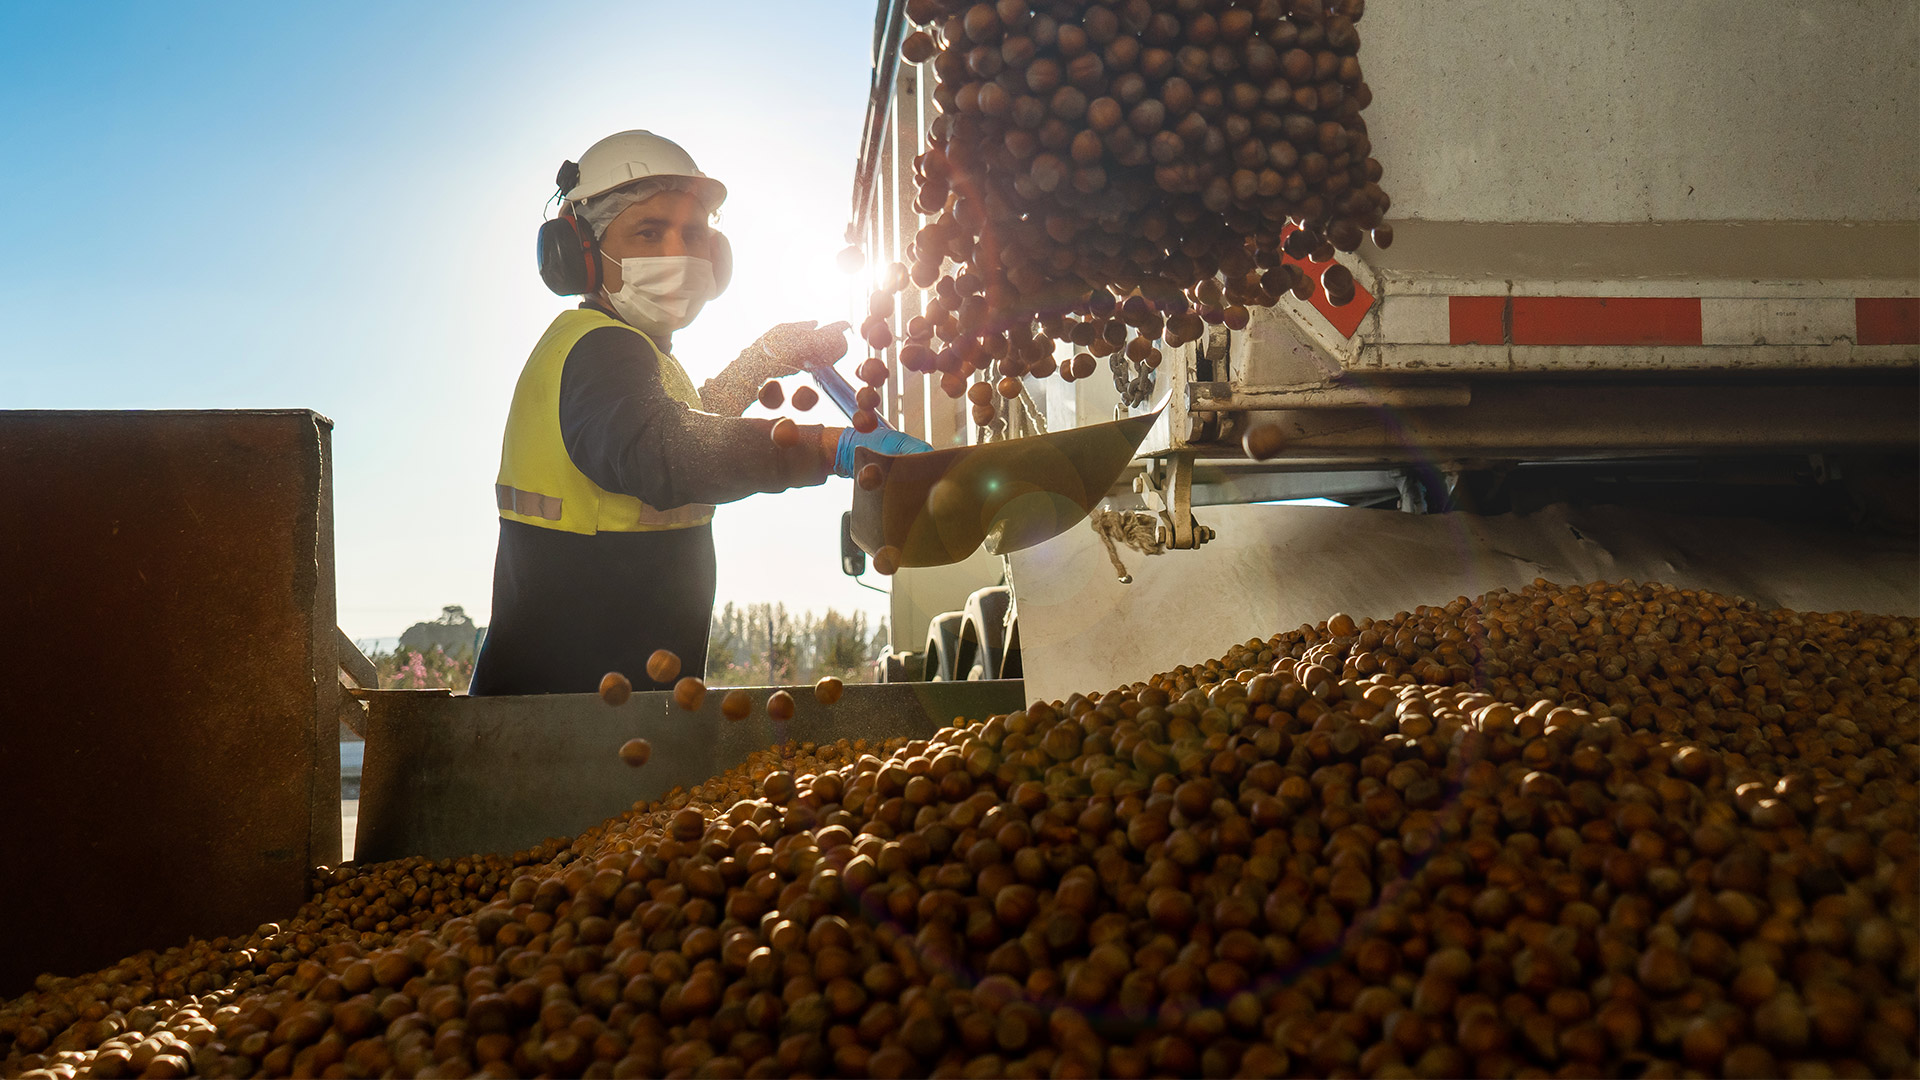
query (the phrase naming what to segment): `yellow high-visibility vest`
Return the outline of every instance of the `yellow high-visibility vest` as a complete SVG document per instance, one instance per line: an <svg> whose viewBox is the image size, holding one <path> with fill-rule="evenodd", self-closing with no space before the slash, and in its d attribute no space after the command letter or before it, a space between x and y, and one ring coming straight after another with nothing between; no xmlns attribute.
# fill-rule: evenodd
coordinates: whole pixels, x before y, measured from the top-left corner
<svg viewBox="0 0 1920 1080"><path fill-rule="evenodd" d="M576 533L661 531L699 526L712 520L713 505L691 504L664 511L652 508L639 499L602 489L576 467L566 451L559 421L560 386L565 360L576 343L588 332L603 327L616 327L639 335L659 358L658 375L669 395L694 409L702 407L698 392L675 358L656 347L646 334L596 309L581 308L561 312L536 344L516 384L506 427L495 496L502 517L536 526Z"/></svg>

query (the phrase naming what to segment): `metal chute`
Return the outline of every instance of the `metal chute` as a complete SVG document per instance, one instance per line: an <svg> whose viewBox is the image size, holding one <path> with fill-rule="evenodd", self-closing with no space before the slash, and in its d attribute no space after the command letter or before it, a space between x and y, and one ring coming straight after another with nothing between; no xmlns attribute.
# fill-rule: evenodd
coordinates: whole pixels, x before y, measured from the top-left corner
<svg viewBox="0 0 1920 1080"><path fill-rule="evenodd" d="M888 546L898 550L900 567L943 566L966 558L984 544L989 554L1004 554L1040 544L1079 524L1110 491L1160 414L1156 412L1121 420L1033 436L901 456L886 455L863 448L856 451L856 473L871 463L881 468L884 482L871 491L855 485L851 527L854 540L870 554Z"/></svg>

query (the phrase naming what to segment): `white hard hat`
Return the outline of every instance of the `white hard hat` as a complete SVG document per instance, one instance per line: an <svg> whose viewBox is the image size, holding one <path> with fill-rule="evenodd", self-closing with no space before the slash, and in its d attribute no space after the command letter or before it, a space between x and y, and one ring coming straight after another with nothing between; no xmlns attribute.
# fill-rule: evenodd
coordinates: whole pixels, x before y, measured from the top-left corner
<svg viewBox="0 0 1920 1080"><path fill-rule="evenodd" d="M710 212L717 210L726 197L726 187L700 171L689 154L676 143L644 130L629 130L611 135L593 144L580 158L576 169L562 168L562 178L575 171L574 183L563 192L563 199L572 206L641 179L675 177L690 181L695 195Z"/></svg>

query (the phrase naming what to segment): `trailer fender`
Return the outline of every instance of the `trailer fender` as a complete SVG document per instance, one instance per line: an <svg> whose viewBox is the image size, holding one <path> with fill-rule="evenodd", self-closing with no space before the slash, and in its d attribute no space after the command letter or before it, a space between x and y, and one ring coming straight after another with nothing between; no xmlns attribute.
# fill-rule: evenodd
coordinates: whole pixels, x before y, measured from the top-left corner
<svg viewBox="0 0 1920 1080"><path fill-rule="evenodd" d="M955 665L955 678L974 680L999 678L1006 649L1007 616L1011 603L1011 589L1003 584L977 590L970 595L965 608L960 645Z"/></svg>
<svg viewBox="0 0 1920 1080"><path fill-rule="evenodd" d="M920 678L924 681L954 681L957 677L955 671L965 617L964 612L952 611L936 616L929 625L928 637L924 653L924 665Z"/></svg>

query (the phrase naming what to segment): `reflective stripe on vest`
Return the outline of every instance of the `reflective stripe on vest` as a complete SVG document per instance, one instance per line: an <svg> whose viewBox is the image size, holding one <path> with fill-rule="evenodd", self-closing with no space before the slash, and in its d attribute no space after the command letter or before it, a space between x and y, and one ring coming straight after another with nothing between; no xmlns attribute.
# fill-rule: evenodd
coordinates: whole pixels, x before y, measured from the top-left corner
<svg viewBox="0 0 1920 1080"><path fill-rule="evenodd" d="M558 521L561 517L563 500L556 498L527 492L502 484L496 484L496 496L498 508L521 516L536 517L550 521Z"/></svg>
<svg viewBox="0 0 1920 1080"><path fill-rule="evenodd" d="M566 358L580 338L600 327L616 327L640 336L658 358L657 370L664 390L691 409L702 407L697 391L676 359L655 347L646 334L594 308L568 310L556 317L533 350L516 384L503 441L501 464L496 485L496 501L501 517L545 528L577 533L658 531L698 526L712 520L713 506L698 503L663 511L652 508L639 499L602 489L575 466L565 449L559 421L560 384Z"/></svg>

